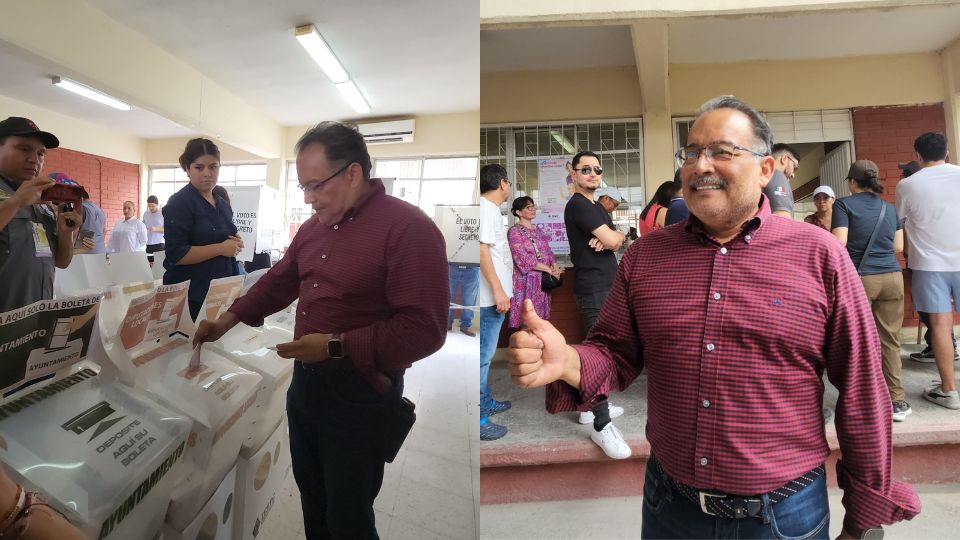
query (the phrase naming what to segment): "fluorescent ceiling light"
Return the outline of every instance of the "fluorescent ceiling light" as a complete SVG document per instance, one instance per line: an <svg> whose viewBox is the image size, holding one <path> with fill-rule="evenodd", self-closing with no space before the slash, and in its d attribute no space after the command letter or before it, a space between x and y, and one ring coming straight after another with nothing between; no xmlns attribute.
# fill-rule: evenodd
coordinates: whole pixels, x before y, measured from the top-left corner
<svg viewBox="0 0 960 540"><path fill-rule="evenodd" d="M564 134L557 130L550 130L549 132L552 137L557 143L561 145L564 150L569 153L574 154L576 153L576 149L570 141Z"/></svg>
<svg viewBox="0 0 960 540"><path fill-rule="evenodd" d="M331 50L324 41L315 27L311 24L297 27L295 30L295 35L299 42L326 74L331 81L336 84L348 82L349 76Z"/></svg>
<svg viewBox="0 0 960 540"><path fill-rule="evenodd" d="M59 87L100 103L120 110L127 111L132 110L130 105L111 96L92 88L68 79L59 77L53 77L53 84Z"/></svg>
<svg viewBox="0 0 960 540"><path fill-rule="evenodd" d="M353 108L357 113L364 114L369 113L371 109L369 105L352 81L349 81L335 85L346 100Z"/></svg>

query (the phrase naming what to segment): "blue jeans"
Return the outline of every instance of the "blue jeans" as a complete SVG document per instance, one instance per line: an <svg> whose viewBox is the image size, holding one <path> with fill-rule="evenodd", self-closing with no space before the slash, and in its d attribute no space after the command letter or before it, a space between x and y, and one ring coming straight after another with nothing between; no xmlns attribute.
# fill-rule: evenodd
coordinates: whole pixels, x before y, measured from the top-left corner
<svg viewBox="0 0 960 540"><path fill-rule="evenodd" d="M491 360L496 351L500 330L506 314L496 312L496 306L480 307L480 410L485 412L492 403L493 398L487 382ZM486 420L486 416L481 412L481 424Z"/></svg>
<svg viewBox="0 0 960 540"><path fill-rule="evenodd" d="M762 518L747 517L739 519L728 519L705 514L697 504L675 491L667 479L660 476L652 465L647 464L643 494L641 539L690 538L740 539L755 538L786 540L829 540L829 509L825 473L810 485L776 504L770 504L767 495L763 495L764 505Z"/></svg>
<svg viewBox="0 0 960 540"><path fill-rule="evenodd" d="M479 266L473 266L449 263L449 271L450 293L451 301L455 300L458 288L461 292L460 306L475 306L478 296L480 271ZM472 309L461 309L460 314L460 328L469 328L472 324L474 315ZM455 309L450 309L448 319L448 327L452 327Z"/></svg>

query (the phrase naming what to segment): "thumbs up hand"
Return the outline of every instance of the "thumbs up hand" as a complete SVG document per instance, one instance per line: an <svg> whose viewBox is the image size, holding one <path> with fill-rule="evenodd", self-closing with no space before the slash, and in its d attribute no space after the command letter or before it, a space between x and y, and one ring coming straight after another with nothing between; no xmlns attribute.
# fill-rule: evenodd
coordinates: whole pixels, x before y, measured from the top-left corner
<svg viewBox="0 0 960 540"><path fill-rule="evenodd" d="M561 379L575 387L579 387L580 363L576 351L567 345L564 336L550 323L537 315L531 300L527 299L523 304L523 329L513 334L510 339L510 347L507 352L509 367L513 381L519 386L525 388L539 387Z"/></svg>

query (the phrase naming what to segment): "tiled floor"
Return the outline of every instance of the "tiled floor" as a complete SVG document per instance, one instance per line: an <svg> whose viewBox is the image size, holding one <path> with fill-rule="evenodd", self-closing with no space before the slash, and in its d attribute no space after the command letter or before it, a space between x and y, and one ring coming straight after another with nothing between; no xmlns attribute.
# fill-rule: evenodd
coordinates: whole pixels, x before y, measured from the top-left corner
<svg viewBox="0 0 960 540"><path fill-rule="evenodd" d="M387 465L383 486L374 506L380 538L387 540L476 539L479 514L479 365L478 360L479 340L451 331L443 348L435 354L414 364L405 377L405 395L417 404L417 421L394 463ZM278 497L277 505L258 536L272 540L304 539L299 493L291 474Z"/></svg>

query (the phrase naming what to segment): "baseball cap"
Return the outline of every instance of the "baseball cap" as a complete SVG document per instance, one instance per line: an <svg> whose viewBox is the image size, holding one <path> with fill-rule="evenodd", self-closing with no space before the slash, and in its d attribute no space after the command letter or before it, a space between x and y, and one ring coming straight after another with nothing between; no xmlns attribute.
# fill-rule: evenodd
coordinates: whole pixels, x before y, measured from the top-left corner
<svg viewBox="0 0 960 540"><path fill-rule="evenodd" d="M898 164L898 167L902 172L903 177L906 178L919 171L923 167L916 161L911 161L903 164Z"/></svg>
<svg viewBox="0 0 960 540"><path fill-rule="evenodd" d="M875 177L879 177L879 171L877 165L873 162L869 160L856 160L851 166L847 175L847 178L861 181L867 181L867 171L873 171Z"/></svg>
<svg viewBox="0 0 960 540"><path fill-rule="evenodd" d="M822 193L827 195L832 198L836 198L835 192L833 190L830 186L822 185L815 189L813 193L813 198L817 195Z"/></svg>
<svg viewBox="0 0 960 540"><path fill-rule="evenodd" d="M0 122L0 138L10 136L23 136L36 135L40 137L45 147L49 149L56 148L60 145L58 138L52 134L48 132L41 131L35 123L27 118L19 117L10 117Z"/></svg>
<svg viewBox="0 0 960 540"><path fill-rule="evenodd" d="M617 189L611 186L607 186L599 189L596 192L597 199L604 195L609 197L615 201L620 202L625 202L625 200Z"/></svg>

